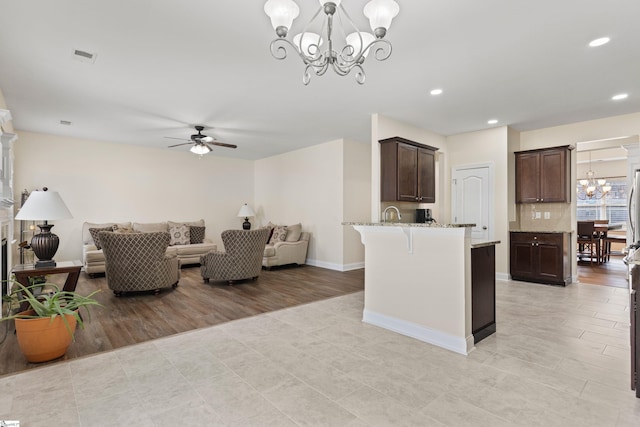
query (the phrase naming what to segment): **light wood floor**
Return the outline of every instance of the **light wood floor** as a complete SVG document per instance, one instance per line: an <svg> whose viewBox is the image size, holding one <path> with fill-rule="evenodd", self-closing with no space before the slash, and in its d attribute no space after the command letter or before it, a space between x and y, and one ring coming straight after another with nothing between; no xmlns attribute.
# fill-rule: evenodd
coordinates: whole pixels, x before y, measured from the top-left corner
<svg viewBox="0 0 640 427"><path fill-rule="evenodd" d="M622 256L611 256L610 261L600 264L591 264L588 262L578 262L578 278L579 282L589 284L608 286L623 288L628 288L627 275L627 267L622 260Z"/></svg>
<svg viewBox="0 0 640 427"><path fill-rule="evenodd" d="M90 278L82 272L76 290L85 295L98 288L102 291L96 297L105 307L92 309L92 318L86 320L85 329L76 331L76 339L62 359L42 364L33 364L26 361L19 349L13 329L13 322L0 322L0 342L8 327L6 339L0 346L0 376L58 362L62 360L77 358L191 330L276 310L360 291L364 289L364 270L340 272L309 266L263 270L258 280L238 283L232 286L222 283L204 284L200 275L200 270L198 266L182 268L179 287L175 290L165 289L159 295L141 294L116 298L108 288L105 277ZM50 281L56 281L56 276L52 276ZM60 280L64 280L64 275L59 275Z"/></svg>

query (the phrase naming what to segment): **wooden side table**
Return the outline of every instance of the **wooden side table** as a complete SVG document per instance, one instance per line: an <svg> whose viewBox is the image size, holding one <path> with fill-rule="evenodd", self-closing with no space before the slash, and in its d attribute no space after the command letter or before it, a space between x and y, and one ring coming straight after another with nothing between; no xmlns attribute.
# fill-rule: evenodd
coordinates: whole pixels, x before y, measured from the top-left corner
<svg viewBox="0 0 640 427"><path fill-rule="evenodd" d="M57 262L56 266L50 267L36 268L34 264L19 264L13 267L12 272L15 276L16 281L26 287L30 286L29 278L54 274L68 274L64 285L62 289L64 291L75 291L77 283L82 266L82 262L78 260L74 260L72 261L67 261ZM21 305L20 310L24 309Z"/></svg>

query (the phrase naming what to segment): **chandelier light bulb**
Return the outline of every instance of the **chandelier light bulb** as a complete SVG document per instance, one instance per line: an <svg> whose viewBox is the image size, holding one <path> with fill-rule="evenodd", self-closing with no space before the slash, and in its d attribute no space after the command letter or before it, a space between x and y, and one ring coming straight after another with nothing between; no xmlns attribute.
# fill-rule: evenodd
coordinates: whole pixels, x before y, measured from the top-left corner
<svg viewBox="0 0 640 427"><path fill-rule="evenodd" d="M377 38L383 38L390 26L392 21L399 13L399 5L393 0L372 0L364 6L364 15L369 19L371 30L375 33ZM378 35L381 31L378 29L383 29L382 35Z"/></svg>
<svg viewBox="0 0 640 427"><path fill-rule="evenodd" d="M264 10L271 20L272 25L279 37L285 37L292 24L294 19L299 15L299 6L292 0L269 0L265 3Z"/></svg>

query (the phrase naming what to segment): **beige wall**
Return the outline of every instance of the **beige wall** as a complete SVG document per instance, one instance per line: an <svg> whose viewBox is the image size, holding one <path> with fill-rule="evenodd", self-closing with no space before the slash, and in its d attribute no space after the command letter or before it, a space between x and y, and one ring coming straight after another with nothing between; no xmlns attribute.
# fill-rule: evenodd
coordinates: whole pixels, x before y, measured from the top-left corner
<svg viewBox="0 0 640 427"><path fill-rule="evenodd" d="M301 222L304 230L312 232L307 263L321 267L339 270L350 269L350 263L362 267L363 253L357 232L346 231L341 222L354 220L350 215L361 217L364 209L369 210L368 197L358 192L369 191L369 154L367 145L349 141L337 140L255 161L255 206L261 225L270 221L277 224L290 224Z"/></svg>
<svg viewBox="0 0 640 427"><path fill-rule="evenodd" d="M217 157L210 155L200 158L192 153L140 147L24 132L18 132L19 138L14 145L15 159L14 186L15 200L19 200L23 189L31 191L45 186L59 192L73 215L73 219L56 221L53 231L61 238L56 260L81 259L81 227L83 222L130 221L143 222L196 220L203 218L207 227L206 235L221 246L220 234L223 230L240 228L242 220L236 216L241 204L253 201L254 185L253 161Z"/></svg>
<svg viewBox="0 0 640 427"><path fill-rule="evenodd" d="M480 164L489 164L493 165L494 181L493 189L494 199L493 211L494 215L492 227L493 233L493 238L501 242L496 248L496 274L502 277L507 277L509 270L508 260L509 254L508 185L508 130L505 126L486 130L466 133L447 137L446 142L449 158L449 166L445 176L449 185L447 189L451 193L450 180L452 167L467 165ZM449 217L446 222L452 222Z"/></svg>
<svg viewBox="0 0 640 427"><path fill-rule="evenodd" d="M344 183L343 203L344 209L343 220L348 221L369 221L371 209L371 146L367 144L345 140L344 147L343 169ZM345 269L364 268L364 246L361 241L360 234L351 227L346 225L343 229L344 235L343 243L344 263Z"/></svg>

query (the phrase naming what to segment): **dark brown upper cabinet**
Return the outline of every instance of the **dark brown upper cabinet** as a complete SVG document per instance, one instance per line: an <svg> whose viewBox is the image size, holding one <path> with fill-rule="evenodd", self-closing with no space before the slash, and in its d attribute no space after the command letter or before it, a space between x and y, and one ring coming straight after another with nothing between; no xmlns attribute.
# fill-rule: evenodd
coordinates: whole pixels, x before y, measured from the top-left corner
<svg viewBox="0 0 640 427"><path fill-rule="evenodd" d="M570 183L570 155L571 145L551 148L517 152L515 154L516 198L516 203L547 203L570 202L571 198Z"/></svg>
<svg viewBox="0 0 640 427"><path fill-rule="evenodd" d="M435 203L435 153L438 149L399 137L388 138L380 141L381 167L381 202L396 201L405 201L421 203Z"/></svg>

